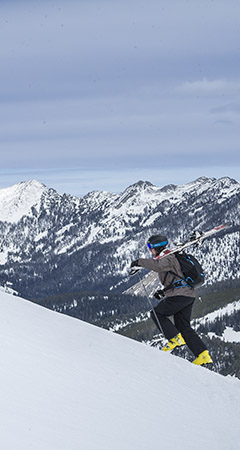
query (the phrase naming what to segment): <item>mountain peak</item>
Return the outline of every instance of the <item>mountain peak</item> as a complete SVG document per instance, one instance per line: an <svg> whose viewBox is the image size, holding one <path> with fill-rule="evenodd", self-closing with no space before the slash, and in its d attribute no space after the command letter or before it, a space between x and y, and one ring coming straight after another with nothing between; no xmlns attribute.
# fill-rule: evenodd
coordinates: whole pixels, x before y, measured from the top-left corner
<svg viewBox="0 0 240 450"><path fill-rule="evenodd" d="M195 181L195 182L202 183L208 182L210 181L214 181L217 179L213 177L200 176L202 177L198 177Z"/></svg>
<svg viewBox="0 0 240 450"><path fill-rule="evenodd" d="M43 193L47 188L45 185L35 180L30 180L26 182L21 182L7 188L0 189L0 220L12 223L17 222L21 219L22 216L28 213L34 205L38 204Z"/></svg>
<svg viewBox="0 0 240 450"><path fill-rule="evenodd" d="M128 189L136 189L141 188L139 189L143 190L147 188L155 186L150 182L148 181L139 180L139 181L131 185L130 185Z"/></svg>
<svg viewBox="0 0 240 450"><path fill-rule="evenodd" d="M234 179L230 177L226 176L224 177L222 177L218 179L218 183L219 182L226 185L227 186L233 185L237 185L239 183Z"/></svg>
<svg viewBox="0 0 240 450"><path fill-rule="evenodd" d="M151 182L147 181L139 180L139 181L127 187L123 192L124 196L126 194L134 195L139 192L142 192L150 190L156 188Z"/></svg>
<svg viewBox="0 0 240 450"><path fill-rule="evenodd" d="M43 189L49 189L45 184L38 181L39 180L32 179L30 180L21 182L20 184L22 184L27 189L38 189L42 190Z"/></svg>
<svg viewBox="0 0 240 450"><path fill-rule="evenodd" d="M197 186L216 182L216 178L212 177L210 177L202 176L190 182L182 186Z"/></svg>

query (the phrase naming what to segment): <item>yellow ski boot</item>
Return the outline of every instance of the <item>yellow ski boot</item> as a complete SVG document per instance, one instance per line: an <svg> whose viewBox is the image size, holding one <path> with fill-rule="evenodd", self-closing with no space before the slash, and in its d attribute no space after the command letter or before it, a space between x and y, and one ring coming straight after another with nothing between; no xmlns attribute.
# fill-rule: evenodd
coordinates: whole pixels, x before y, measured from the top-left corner
<svg viewBox="0 0 240 450"><path fill-rule="evenodd" d="M186 344L185 340L184 339L181 334L180 332L178 335L171 339L170 340L163 348L162 350L165 351L172 351L175 347L180 346L182 346Z"/></svg>
<svg viewBox="0 0 240 450"><path fill-rule="evenodd" d="M200 354L199 355L193 362L193 364L200 365L208 364L213 362L209 353L207 349Z"/></svg>

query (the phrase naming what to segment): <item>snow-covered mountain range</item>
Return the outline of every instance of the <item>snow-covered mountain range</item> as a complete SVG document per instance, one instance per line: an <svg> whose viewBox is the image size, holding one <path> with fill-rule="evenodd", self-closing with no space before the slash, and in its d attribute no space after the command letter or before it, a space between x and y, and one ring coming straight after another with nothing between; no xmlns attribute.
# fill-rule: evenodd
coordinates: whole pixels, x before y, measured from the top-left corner
<svg viewBox="0 0 240 450"><path fill-rule="evenodd" d="M154 448L196 450L208 448L222 450L238 450L239 444L240 381L233 377L224 377L182 359L75 319L53 312L12 295L0 291L1 338L0 355L1 362L0 381L3 388L1 395L1 421L0 448L4 450L105 450L113 448L117 450L149 450Z"/></svg>
<svg viewBox="0 0 240 450"><path fill-rule="evenodd" d="M240 183L227 177L219 179L203 177L182 186L169 185L162 188L155 186L148 182L140 181L119 194L96 191L91 192L81 199L67 194L62 195L38 182L33 180L0 190L0 284L14 289L27 298L37 298L62 293L78 291L106 291L113 290L124 291L136 281L128 278L128 271L131 260L147 254L145 243L150 234L160 232L167 235L171 245L174 241L185 239L194 229L205 230L226 221L232 221L236 224L225 234L216 236L203 245L200 256L204 261L209 283L230 278L240 278L239 255L239 215Z"/></svg>

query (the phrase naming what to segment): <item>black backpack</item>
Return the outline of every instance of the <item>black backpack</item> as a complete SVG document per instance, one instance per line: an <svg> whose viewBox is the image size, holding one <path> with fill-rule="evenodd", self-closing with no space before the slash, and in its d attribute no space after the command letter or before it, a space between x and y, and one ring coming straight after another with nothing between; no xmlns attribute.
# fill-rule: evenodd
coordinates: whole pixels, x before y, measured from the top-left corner
<svg viewBox="0 0 240 450"><path fill-rule="evenodd" d="M172 271L168 272L178 277L178 280L172 283L163 290L165 291L171 289L175 287L182 287L186 286L195 287L199 286L203 284L205 280L205 275L202 267L198 261L194 256L190 254L186 254L185 252L177 253L176 251L175 256L179 263L184 276L184 278L179 278L179 275L178 275Z"/></svg>

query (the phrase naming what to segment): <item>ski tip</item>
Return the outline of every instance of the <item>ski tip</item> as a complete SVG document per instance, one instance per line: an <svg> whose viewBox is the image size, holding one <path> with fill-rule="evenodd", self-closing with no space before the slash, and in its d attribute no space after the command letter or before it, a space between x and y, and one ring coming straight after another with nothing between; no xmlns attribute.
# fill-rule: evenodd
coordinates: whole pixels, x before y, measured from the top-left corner
<svg viewBox="0 0 240 450"><path fill-rule="evenodd" d="M228 221L230 222L227 222L223 224L216 227L216 231L222 231L220 230L225 229L235 225L233 221Z"/></svg>
<svg viewBox="0 0 240 450"><path fill-rule="evenodd" d="M217 230L228 227L232 225L232 222L227 222L225 223L220 225L216 227L216 231Z"/></svg>

